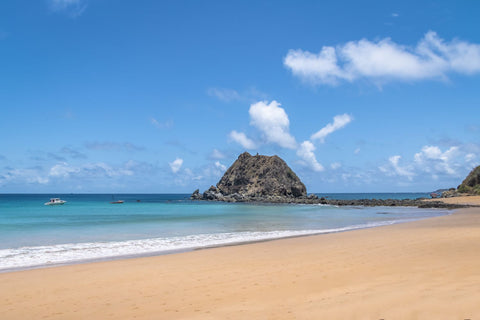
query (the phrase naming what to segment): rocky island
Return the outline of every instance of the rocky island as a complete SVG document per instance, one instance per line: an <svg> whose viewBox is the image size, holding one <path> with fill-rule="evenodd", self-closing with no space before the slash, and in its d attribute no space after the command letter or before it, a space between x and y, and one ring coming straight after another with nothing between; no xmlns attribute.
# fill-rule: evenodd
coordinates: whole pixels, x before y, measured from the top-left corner
<svg viewBox="0 0 480 320"><path fill-rule="evenodd" d="M289 166L278 156L252 155L245 151L238 158L227 170L216 186L212 186L201 194L199 189L194 191L190 198L196 200L235 202L293 203L302 204L321 204L343 206L347 205L354 206L413 206L425 208L439 207L444 208L461 208L465 205L449 204L439 201L432 201L426 202L422 199L367 199L347 200L327 199L313 194L307 195L307 191L305 186Z"/></svg>
<svg viewBox="0 0 480 320"><path fill-rule="evenodd" d="M244 202L248 201L269 202L294 202L299 199L308 199L305 186L289 166L278 156L251 155L247 152L243 152L225 173L216 186L212 186L201 195L198 189L193 193L191 198L197 200L213 200L233 202Z"/></svg>

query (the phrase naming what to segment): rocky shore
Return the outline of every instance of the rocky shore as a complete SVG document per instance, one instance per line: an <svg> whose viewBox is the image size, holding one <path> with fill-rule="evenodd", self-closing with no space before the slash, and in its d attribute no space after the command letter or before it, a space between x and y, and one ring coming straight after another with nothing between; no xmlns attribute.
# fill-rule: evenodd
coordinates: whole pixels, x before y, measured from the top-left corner
<svg viewBox="0 0 480 320"><path fill-rule="evenodd" d="M329 199L312 194L308 195L305 186L287 164L277 156L251 155L244 151L226 172L216 186L212 186L202 194L197 188L190 197L192 200L213 201L259 203L315 204L341 206L404 206L424 208L448 208L452 209L468 207L468 205L446 203L441 201L424 201L427 199L367 199L345 200Z"/></svg>
<svg viewBox="0 0 480 320"><path fill-rule="evenodd" d="M403 206L425 208L445 208L452 209L470 207L470 205L454 204L445 203L441 201L426 201L422 198L416 199L361 199L349 200L329 199L312 194L300 197L288 197L275 195L255 196L247 196L236 193L229 195L222 194L216 187L212 186L202 194L198 189L190 196L192 200L214 201L233 202L260 203L269 203L304 204L314 204L340 206Z"/></svg>

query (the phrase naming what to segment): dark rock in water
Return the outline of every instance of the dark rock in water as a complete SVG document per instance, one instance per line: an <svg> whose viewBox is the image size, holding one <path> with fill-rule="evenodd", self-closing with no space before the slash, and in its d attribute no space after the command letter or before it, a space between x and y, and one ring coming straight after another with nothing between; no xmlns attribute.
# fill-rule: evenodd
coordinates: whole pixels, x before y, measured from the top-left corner
<svg viewBox="0 0 480 320"><path fill-rule="evenodd" d="M480 195L480 166L476 166L478 167L474 168L461 184L457 187L458 192L465 193L476 194Z"/></svg>
<svg viewBox="0 0 480 320"><path fill-rule="evenodd" d="M264 156L260 155L252 156L246 152L239 157L225 173L216 186L212 186L202 194L197 188L190 197L193 200L200 200L234 202L257 202L280 203L315 204L342 206L413 206L423 208L447 208L452 209L466 206L434 201L426 202L421 199L405 199L401 200L393 199L369 199L341 200L321 198L314 194L307 195L306 187L282 159L277 156Z"/></svg>
<svg viewBox="0 0 480 320"><path fill-rule="evenodd" d="M306 196L306 187L282 159L277 156L265 156L261 155L251 156L247 151L238 157L238 158L226 172L216 186L223 195L230 195L236 193L248 197L280 196L281 197L297 197Z"/></svg>
<svg viewBox="0 0 480 320"><path fill-rule="evenodd" d="M192 195L191 199L197 200L201 199L206 200L214 200L234 202L254 201L273 202L290 202L290 200L301 197L306 198L307 194L305 186L291 169L282 159L277 156L267 156L259 155L253 156L246 152L239 156L239 157L225 173L216 186L212 186L201 195L197 189ZM312 200L317 199L314 194L308 198Z"/></svg>
<svg viewBox="0 0 480 320"><path fill-rule="evenodd" d="M193 200L200 200L202 199L202 195L200 194L199 189L197 189L192 193L191 198Z"/></svg>

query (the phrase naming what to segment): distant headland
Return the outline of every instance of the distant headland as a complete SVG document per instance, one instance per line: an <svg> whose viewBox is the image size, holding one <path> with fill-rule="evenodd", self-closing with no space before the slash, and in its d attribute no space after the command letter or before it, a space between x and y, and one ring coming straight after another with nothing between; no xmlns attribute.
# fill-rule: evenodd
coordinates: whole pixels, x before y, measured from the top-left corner
<svg viewBox="0 0 480 320"><path fill-rule="evenodd" d="M465 205L449 204L439 201L423 201L426 199L372 199L342 200L328 199L312 194L307 194L306 187L285 161L276 155L272 156L258 155L253 156L247 152L243 152L238 158L227 170L216 186L212 186L201 194L199 189L195 190L191 196L192 200L235 202L285 203L302 204L322 204L344 206L414 206L422 208L458 208L465 207ZM477 187L468 185L471 190L480 190L480 167L476 167L469 176L476 171L477 177ZM444 196L455 196L459 191L453 189L455 193L451 190ZM463 191L462 186L463 184L457 189Z"/></svg>

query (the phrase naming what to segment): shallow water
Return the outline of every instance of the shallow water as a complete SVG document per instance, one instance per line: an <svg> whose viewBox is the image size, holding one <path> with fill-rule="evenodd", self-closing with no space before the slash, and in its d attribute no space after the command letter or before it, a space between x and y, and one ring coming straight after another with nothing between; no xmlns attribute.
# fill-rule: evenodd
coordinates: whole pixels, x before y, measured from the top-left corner
<svg viewBox="0 0 480 320"><path fill-rule="evenodd" d="M0 195L0 270L6 270L122 257L127 256L161 254L183 250L192 250L198 248L302 235L342 231L390 224L448 214L448 210L398 207L340 207L317 205L295 205L243 204L189 201L188 195L178 194L172 195L132 194L115 196L109 195ZM68 201L64 206L44 206L50 197L58 197ZM124 204L110 204L112 200L125 200Z"/></svg>

